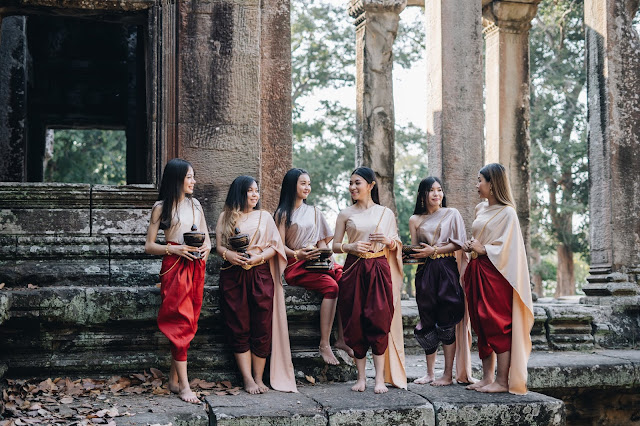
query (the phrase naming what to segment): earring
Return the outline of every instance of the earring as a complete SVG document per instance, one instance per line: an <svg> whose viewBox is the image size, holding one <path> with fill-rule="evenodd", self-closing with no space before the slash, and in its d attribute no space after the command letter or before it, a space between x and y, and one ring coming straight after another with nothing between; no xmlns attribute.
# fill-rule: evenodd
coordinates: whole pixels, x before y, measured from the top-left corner
<svg viewBox="0 0 640 426"><path fill-rule="evenodd" d="M490 190L490 195L493 196L494 194L492 190L492 187Z"/></svg>

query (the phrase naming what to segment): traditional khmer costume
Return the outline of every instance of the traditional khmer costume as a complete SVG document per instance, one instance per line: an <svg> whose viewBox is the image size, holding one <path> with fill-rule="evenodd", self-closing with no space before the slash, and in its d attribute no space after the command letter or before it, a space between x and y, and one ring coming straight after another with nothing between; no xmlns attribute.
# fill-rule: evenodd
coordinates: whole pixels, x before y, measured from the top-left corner
<svg viewBox="0 0 640 426"><path fill-rule="evenodd" d="M436 352L440 341L445 345L456 343L456 380L462 383L468 383L471 379L470 347L471 339L469 324L469 316L460 279L467 264L466 257L459 251L442 254L437 254L432 258L426 258L424 263L418 267L415 280L416 298L420 317L420 321L413 333L427 355ZM417 241L439 248L451 242L461 247L466 240L466 232L464 222L458 210L451 208L441 208L432 214L426 215L417 228Z"/></svg>
<svg viewBox="0 0 640 426"><path fill-rule="evenodd" d="M286 264L286 258L283 244L272 217L265 211L252 211L247 215L246 220L240 221L235 225L241 232L249 235L250 241L246 252L256 257L270 247L276 249L276 255L270 259L267 264L245 267L226 264L220 273L221 307L231 346L235 353L243 353L249 350L258 357L270 356L270 384L276 391L297 392L291 355L286 314L281 276Z"/></svg>
<svg viewBox="0 0 640 426"><path fill-rule="evenodd" d="M162 302L158 314L157 322L160 330L170 340L172 357L177 361L187 361L187 351L198 327L198 321L202 304L205 273L205 261L198 259L192 261L177 255L164 255L160 273ZM184 244L183 233L191 231L192 225L200 225L203 216L200 204L195 198L185 198L176 208L169 229L164 230L166 244L179 245ZM163 203L157 202L153 208Z"/></svg>
<svg viewBox="0 0 640 426"><path fill-rule="evenodd" d="M532 301L527 260L524 244L516 211L511 206L499 205L489 206L486 201L476 206L476 217L472 226L472 235L485 247L487 256L479 256L474 252L464 275L465 289L467 296L472 326L478 337L478 346L481 360L493 352L500 353L511 350L511 360L509 378L509 392L516 394L523 394L527 392L527 363L531 350L530 331L534 322Z"/></svg>
<svg viewBox="0 0 640 426"><path fill-rule="evenodd" d="M346 232L349 242L369 241L369 235L378 232L383 233L396 244L391 251L384 244L376 243L372 244L372 250L364 255L348 254L342 277L339 282L340 290L338 302L343 325L346 344L353 349L356 358L363 359L370 346L374 355L385 355L385 380L400 388L407 388L406 378L401 308L402 262L401 243L397 234L396 220L392 210L376 204L365 210L351 215L346 221Z"/></svg>
<svg viewBox="0 0 640 426"><path fill-rule="evenodd" d="M286 229L285 240L286 246L295 251L310 246L316 246L317 242L333 236L331 229L323 215L315 208L304 203L291 214L291 225ZM334 263L331 269L326 271L309 270L305 269L305 263L290 256L284 276L287 284L298 286L320 293L326 299L336 299L338 295L338 281L342 274L342 267Z"/></svg>

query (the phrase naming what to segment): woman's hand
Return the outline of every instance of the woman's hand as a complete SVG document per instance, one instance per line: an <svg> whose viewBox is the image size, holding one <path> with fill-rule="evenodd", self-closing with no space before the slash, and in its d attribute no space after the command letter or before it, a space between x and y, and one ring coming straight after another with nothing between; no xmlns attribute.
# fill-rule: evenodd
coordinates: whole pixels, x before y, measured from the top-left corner
<svg viewBox="0 0 640 426"><path fill-rule="evenodd" d="M166 250L169 254L176 255L183 257L191 261L195 260L200 258L195 256L190 252L199 252L199 248L194 247L186 245L177 245L169 244Z"/></svg>
<svg viewBox="0 0 640 426"><path fill-rule="evenodd" d="M206 262L210 253L212 247L205 243L200 247L196 251L200 253L200 258L204 261Z"/></svg>
<svg viewBox="0 0 640 426"><path fill-rule="evenodd" d="M317 248L313 247L311 248L303 248L295 251L297 259L301 261L312 260L316 260L319 256L319 251Z"/></svg>
<svg viewBox="0 0 640 426"><path fill-rule="evenodd" d="M415 253L411 254L410 257L415 258L427 258L433 254L435 253L435 248L425 243L420 243L420 244L422 248L418 249L414 249Z"/></svg>
<svg viewBox="0 0 640 426"><path fill-rule="evenodd" d="M252 266L258 265L262 263L263 263L264 257L265 256L261 254L257 254L255 255L251 255L251 256L248 260L247 258L246 264Z"/></svg>
<svg viewBox="0 0 640 426"><path fill-rule="evenodd" d="M480 255L486 255L486 250L482 244L478 241L473 238L472 239L467 241L463 246L462 248L465 252L469 252L473 251L479 254Z"/></svg>
<svg viewBox="0 0 640 426"><path fill-rule="evenodd" d="M387 246L391 245L393 241L384 234L382 233L373 233L369 235L369 240L374 243L379 243L383 244Z"/></svg>
<svg viewBox="0 0 640 426"><path fill-rule="evenodd" d="M351 252L359 254L363 254L370 251L371 249L371 243L369 242L362 241L358 241L356 242L342 245L345 252Z"/></svg>
<svg viewBox="0 0 640 426"><path fill-rule="evenodd" d="M225 254L226 259L233 265L241 266L249 264L248 263L248 259L242 254L238 252L231 250L227 250Z"/></svg>

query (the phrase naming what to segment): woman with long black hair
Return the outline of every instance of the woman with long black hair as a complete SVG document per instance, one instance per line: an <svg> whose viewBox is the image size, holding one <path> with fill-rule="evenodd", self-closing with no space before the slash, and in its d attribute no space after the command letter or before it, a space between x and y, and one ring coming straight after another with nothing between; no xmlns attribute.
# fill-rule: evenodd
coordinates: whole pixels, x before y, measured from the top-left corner
<svg viewBox="0 0 640 426"><path fill-rule="evenodd" d="M416 272L415 280L416 300L419 312L420 320L413 333L425 352L427 364L427 375L414 381L418 384L430 383L435 386L444 386L453 384L453 369L454 355L457 360L456 371L457 382L466 383L473 381L471 375L470 352L471 337L468 326L469 319L460 278L466 266L466 258L459 249L466 241L466 231L462 217L457 209L447 207L447 201L440 178L428 177L420 181L414 212L409 221L412 245L421 245L411 256L422 261ZM445 365L443 375L436 380L434 368L437 348L441 342L443 346Z"/></svg>
<svg viewBox="0 0 640 426"><path fill-rule="evenodd" d="M319 352L326 364L335 365L339 364L330 346L330 336L335 314L338 294L338 281L342 274L342 267L332 262L329 270L323 271L306 269L306 261L316 260L319 255L318 249L325 248L334 236L323 214L315 207L307 204L307 198L311 191L311 180L307 171L299 168L293 168L286 173L282 183L279 202L274 217L282 239L285 243L285 249L288 259L288 264L284 274L287 284L302 287L319 293L324 297L320 309L320 337ZM338 327L338 336L335 346L346 351L351 357L353 353L344 341L340 321Z"/></svg>
<svg viewBox="0 0 640 426"><path fill-rule="evenodd" d="M297 392L291 356L281 276L286 264L286 256L280 235L270 214L259 207L260 194L256 180L249 176L239 176L231 184L226 198L224 207L216 226L217 252L225 261L220 272L221 309L232 349L243 378L244 388L250 394L265 393L268 389L263 380L266 358L270 355L270 384L273 389L290 392ZM248 246L245 252L236 251L229 241L237 234L247 234Z"/></svg>
<svg viewBox="0 0 640 426"><path fill-rule="evenodd" d="M187 371L187 351L197 330L202 303L206 262L211 248L211 243L203 211L199 201L193 197L195 174L190 162L177 158L169 161L164 169L159 192L158 201L154 204L146 237L145 252L154 255L164 255L160 272L162 305L159 310L157 322L160 329L170 341L172 358L169 379L169 389L186 402L199 403L197 396L190 389ZM196 230L205 232L205 242L200 248L184 245L183 233ZM159 229L164 231L166 245L155 243Z"/></svg>
<svg viewBox="0 0 640 426"><path fill-rule="evenodd" d="M358 373L357 381L351 390L363 392L366 387L366 353L371 347L375 370L375 394L388 392L385 382L389 382L397 387L406 389L406 375L404 363L404 348L400 294L402 283L402 266L401 243L397 234L396 217L390 209L379 204L377 182L374 171L366 167L359 167L351 174L349 188L353 205L341 211L338 215L333 249L334 253L348 253L340 283L338 304L344 329L345 343L353 349ZM346 232L349 243L342 243Z"/></svg>

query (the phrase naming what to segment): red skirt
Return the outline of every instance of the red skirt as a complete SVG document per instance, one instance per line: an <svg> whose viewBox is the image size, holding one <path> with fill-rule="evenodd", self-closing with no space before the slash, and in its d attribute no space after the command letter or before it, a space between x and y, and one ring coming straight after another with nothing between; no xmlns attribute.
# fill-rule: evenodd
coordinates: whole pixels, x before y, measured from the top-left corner
<svg viewBox="0 0 640 426"><path fill-rule="evenodd" d="M161 272L161 294L162 302L158 314L157 322L160 330L170 340L173 359L177 361L187 361L187 351L198 327L198 321L202 306L205 272L205 262L201 260L191 261L177 255L167 255L163 257ZM177 243L168 243L174 245Z"/></svg>
<svg viewBox="0 0 640 426"><path fill-rule="evenodd" d="M348 255L346 260L342 277L339 283L340 289L338 304L344 331L344 336L346 344L353 349L355 358L360 359L365 357L370 346L374 355L383 355L387 348L390 329L394 310L392 281L390 267L385 257L366 259Z"/></svg>
<svg viewBox="0 0 640 426"><path fill-rule="evenodd" d="M471 260L464 275L465 290L467 298L470 318L472 327L478 338L479 355L482 360L494 352L499 354L511 350L513 288L510 284L495 267L488 257L484 255Z"/></svg>
<svg viewBox="0 0 640 426"><path fill-rule="evenodd" d="M342 276L342 266L334 263L333 269L326 271L313 271L305 269L305 261L297 261L293 258L288 258L288 264L284 273L285 281L290 285L303 287L303 288L320 293L324 298L331 299L337 299L339 291L338 282Z"/></svg>

